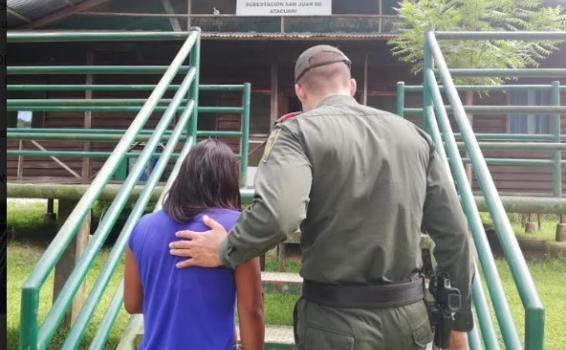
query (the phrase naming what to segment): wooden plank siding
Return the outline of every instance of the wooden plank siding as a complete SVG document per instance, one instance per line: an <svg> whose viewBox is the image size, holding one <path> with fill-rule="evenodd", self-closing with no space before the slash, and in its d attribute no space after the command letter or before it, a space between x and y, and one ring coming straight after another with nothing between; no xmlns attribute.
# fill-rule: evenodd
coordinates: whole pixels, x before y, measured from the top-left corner
<svg viewBox="0 0 566 350"><path fill-rule="evenodd" d="M253 137L257 140L265 139L270 130L271 64L277 62L278 92L277 100L279 114L297 110L299 105L295 97L292 78L295 59L301 51L315 43L308 41L241 41L203 40L201 84L223 84L248 82L252 84L251 124L250 129ZM10 45L8 59L19 64L31 65L48 64L85 64L88 50L94 52L94 64L169 64L180 44L174 42L152 43L148 45L141 43L82 43L68 44ZM360 101L362 95L363 57L369 55L367 92L369 105L386 110L394 110L395 82L402 80L409 84L420 84L420 77L409 73L408 67L399 63L392 57L385 42L378 40L350 42L343 40L328 43L340 46L353 60L352 74L358 81L359 89L356 96ZM497 188L506 193L552 194L552 166L543 166L490 166ZM23 173L25 178L42 177L61 178L61 182L72 181L72 175L49 159L24 157ZM83 126L84 113L48 112L41 116L44 128L79 128ZM240 126L238 115L202 114L199 119L199 130L238 130ZM106 113L92 112L92 127L127 129L136 113ZM84 84L85 76L8 76L8 83ZM94 76L94 84L156 84L160 75L148 75L124 76L116 75ZM507 116L496 117L474 116L474 130L478 132L504 133L508 132ZM240 94L202 92L200 99L200 106L225 105L240 105ZM84 98L84 92L49 92L42 97L38 94L9 94L9 98ZM531 158L537 155L551 160L551 152L528 152L485 152L485 157ZM103 92L95 91L92 98L146 98L150 92ZM46 149L69 150L83 150L82 142L65 142L39 141ZM492 94L481 99L476 97L475 104L507 104L506 95ZM17 174L17 157L9 157L7 163L8 176L13 181ZM61 158L64 163L80 174L82 161L78 158ZM92 142L92 150L111 151L116 143ZM406 95L407 106L416 107L420 102L420 95ZM105 160L96 158L92 161L93 175L99 170ZM153 128L161 116L157 112L148 122L146 128ZM225 139L237 153L239 145L236 139ZM8 149L17 149L18 142L8 141ZM549 60L548 68L555 66L560 60ZM28 142L24 142L25 149L37 149ZM420 126L420 117L408 117ZM563 169L563 185L566 189L566 170ZM566 131L566 119L562 118L562 128ZM523 80L530 83L550 81ZM170 98L173 93L168 92L165 97ZM562 101L566 101L566 94L562 94ZM177 84L182 77L176 77ZM48 52L47 57L40 52Z"/></svg>

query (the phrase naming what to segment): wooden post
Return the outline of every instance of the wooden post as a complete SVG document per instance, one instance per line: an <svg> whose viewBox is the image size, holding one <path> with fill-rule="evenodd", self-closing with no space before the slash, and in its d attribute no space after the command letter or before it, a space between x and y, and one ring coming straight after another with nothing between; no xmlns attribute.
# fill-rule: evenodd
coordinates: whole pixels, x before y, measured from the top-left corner
<svg viewBox="0 0 566 350"><path fill-rule="evenodd" d="M563 215L560 215L560 221L556 229L556 233L555 237L557 241L561 242L566 241L566 215L561 214Z"/></svg>
<svg viewBox="0 0 566 350"><path fill-rule="evenodd" d="M47 201L47 208L43 218L44 223L53 223L56 221L56 217L54 209L54 199L52 198L48 198Z"/></svg>
<svg viewBox="0 0 566 350"><path fill-rule="evenodd" d="M286 272L287 259L286 248L286 244L287 243L283 242L278 245L278 271L281 272Z"/></svg>
<svg viewBox="0 0 566 350"><path fill-rule="evenodd" d="M191 27L191 23L192 7L192 0L187 0L187 31L189 31Z"/></svg>
<svg viewBox="0 0 566 350"><path fill-rule="evenodd" d="M538 230L539 228L539 221L538 214L533 213L529 213L527 216L527 220L525 224L525 233L532 233Z"/></svg>
<svg viewBox="0 0 566 350"><path fill-rule="evenodd" d="M22 180L23 176L23 166L24 160L23 156L19 155L18 157L17 168L17 178L18 180ZM23 140L20 140L18 144L18 147L20 151L23 150Z"/></svg>
<svg viewBox="0 0 566 350"><path fill-rule="evenodd" d="M363 74L363 84L362 99L362 103L363 105L367 105L367 100L368 80L368 54L366 53L364 57Z"/></svg>
<svg viewBox="0 0 566 350"><path fill-rule="evenodd" d="M66 249L56 266L55 271L53 298L53 302L56 299L87 245L89 240L91 219L91 214L89 213L81 226L74 239ZM66 315L65 320L65 325L72 325L80 311L85 299L84 284L79 287L70 309ZM60 227L63 224L74 208L77 204L77 200L65 200L59 199L59 203L58 218Z"/></svg>
<svg viewBox="0 0 566 350"><path fill-rule="evenodd" d="M91 169L92 165L91 160L88 156L82 159L81 175L81 179L83 183L90 183ZM87 110L84 114L84 121L83 126L86 130L92 128L92 112ZM87 65L93 65L94 61L94 56L91 50L87 54ZM93 75L87 73L85 83L87 85L93 85ZM83 150L86 152L90 151L92 146L91 142L85 142L83 145ZM93 99L93 94L92 90L85 90L85 99Z"/></svg>
<svg viewBox="0 0 566 350"><path fill-rule="evenodd" d="M270 130L279 117L278 98L279 93L278 92L278 65L276 62L272 62L271 67L270 82L271 80L270 110Z"/></svg>

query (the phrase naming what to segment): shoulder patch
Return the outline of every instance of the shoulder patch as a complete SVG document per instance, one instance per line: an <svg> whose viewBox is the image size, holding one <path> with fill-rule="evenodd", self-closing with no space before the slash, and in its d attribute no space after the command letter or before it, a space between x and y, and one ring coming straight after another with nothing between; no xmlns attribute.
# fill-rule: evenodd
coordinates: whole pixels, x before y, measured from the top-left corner
<svg viewBox="0 0 566 350"><path fill-rule="evenodd" d="M273 146L277 139L281 131L281 129L276 129L274 130L273 130L268 139L266 143L262 159L263 162L267 161L268 158L272 150Z"/></svg>

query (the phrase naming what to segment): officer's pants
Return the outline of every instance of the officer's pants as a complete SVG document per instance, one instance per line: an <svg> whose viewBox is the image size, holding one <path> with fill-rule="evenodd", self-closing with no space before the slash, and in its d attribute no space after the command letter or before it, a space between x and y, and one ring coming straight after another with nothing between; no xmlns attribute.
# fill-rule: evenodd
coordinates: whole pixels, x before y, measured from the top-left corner
<svg viewBox="0 0 566 350"><path fill-rule="evenodd" d="M296 344L298 350L403 350L424 349L432 340L432 333L425 305L423 301L401 307L382 309L350 309L326 307L300 298L295 307L294 318Z"/></svg>

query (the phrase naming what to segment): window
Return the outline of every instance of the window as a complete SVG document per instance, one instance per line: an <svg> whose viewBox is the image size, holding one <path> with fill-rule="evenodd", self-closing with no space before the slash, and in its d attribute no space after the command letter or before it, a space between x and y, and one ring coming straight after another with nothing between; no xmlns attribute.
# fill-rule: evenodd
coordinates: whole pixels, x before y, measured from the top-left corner
<svg viewBox="0 0 566 350"><path fill-rule="evenodd" d="M508 120L508 129L509 133L520 134L549 134L549 115L545 114L521 113L510 113ZM533 105L544 106L550 104L550 95L545 91L518 91L516 92L510 92L508 96L509 105Z"/></svg>
<svg viewBox="0 0 566 350"><path fill-rule="evenodd" d="M18 111L17 114L17 128L31 128L32 126L32 119L33 115L32 111Z"/></svg>

